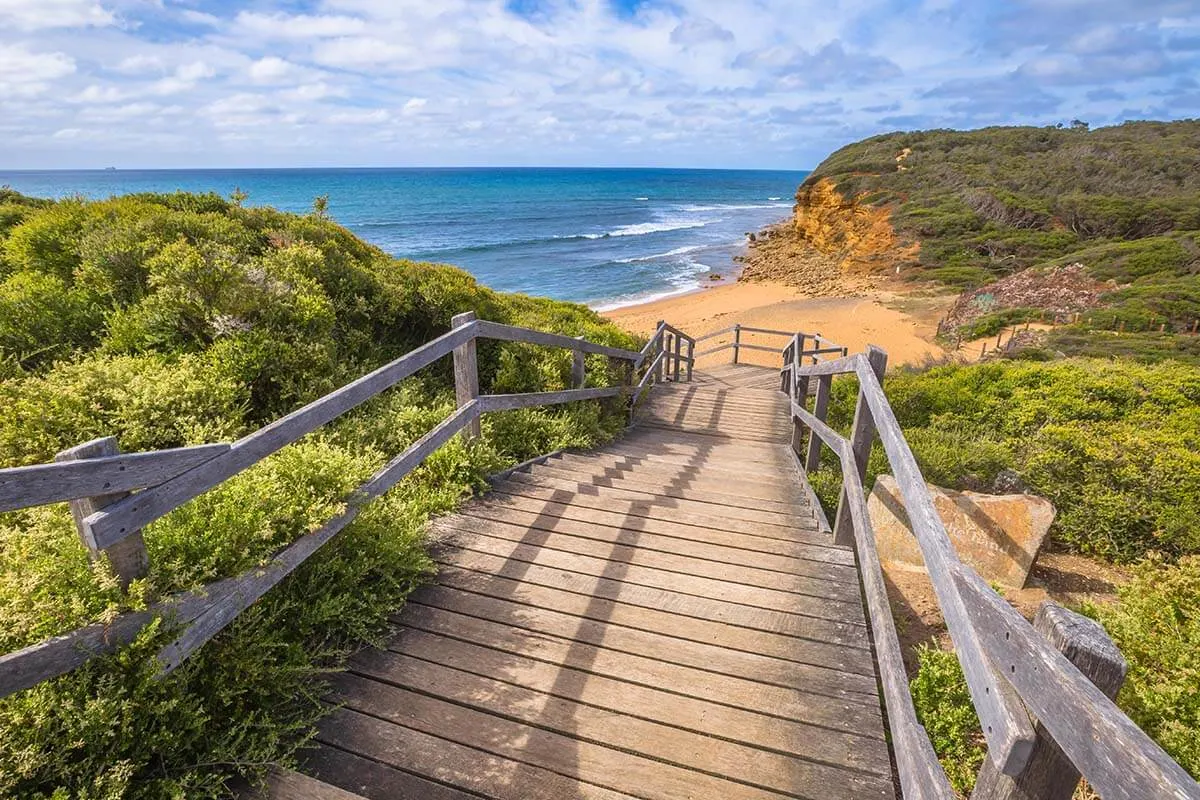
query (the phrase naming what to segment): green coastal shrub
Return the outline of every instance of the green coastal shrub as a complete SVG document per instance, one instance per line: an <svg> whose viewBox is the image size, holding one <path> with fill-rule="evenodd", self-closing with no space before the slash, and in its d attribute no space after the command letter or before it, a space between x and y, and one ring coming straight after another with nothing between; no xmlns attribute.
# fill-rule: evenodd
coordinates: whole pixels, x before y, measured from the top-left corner
<svg viewBox="0 0 1200 800"><path fill-rule="evenodd" d="M1132 582L1119 588L1119 600L1116 604L1091 609L1118 645L1130 666L1126 680L1117 701L1137 724L1153 738L1195 778L1200 778L1200 696L1195 689L1200 683L1200 557L1190 556L1173 565L1151 558L1139 566Z"/></svg>
<svg viewBox="0 0 1200 800"><path fill-rule="evenodd" d="M38 202L0 189L0 207L16 206L0 244L0 467L46 462L58 451L94 437L115 435L125 452L207 442L231 441L448 331L453 314L473 310L479 317L635 349L641 344L582 306L492 292L456 268L393 260L325 218L238 207L214 195L140 195L103 201ZM346 530L165 680L153 680L151 657L173 634L165 628L148 629L134 645L55 680L0 700L0 796L23 798L199 798L229 796L237 777L257 778L270 762L287 761L323 712L324 679L356 646L380 634L405 597L433 569L422 542L425 523L484 486L483 476L546 451L606 441L625 424L620 403L589 402L489 415L481 438L468 445L455 437L389 493L366 508ZM0 514L0 652L7 652L246 570L338 513L350 491L454 409L452 369L448 357L145 528L151 573L122 593L105 562L90 563L64 504ZM572 357L559 349L481 341L479 357L482 390L520 392L566 388ZM623 377L605 358L587 357L588 385L606 385Z"/></svg>
<svg viewBox="0 0 1200 800"><path fill-rule="evenodd" d="M980 724L972 703L965 677L955 654L925 643L917 648L918 672L909 685L918 720L924 728L954 789L966 797L971 792L987 751Z"/></svg>

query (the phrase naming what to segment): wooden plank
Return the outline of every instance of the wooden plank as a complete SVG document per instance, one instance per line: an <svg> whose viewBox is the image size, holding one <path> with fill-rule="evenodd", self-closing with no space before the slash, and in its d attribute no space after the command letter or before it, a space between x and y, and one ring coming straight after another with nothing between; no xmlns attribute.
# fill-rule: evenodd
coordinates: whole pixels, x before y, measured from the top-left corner
<svg viewBox="0 0 1200 800"><path fill-rule="evenodd" d="M591 469L593 474L644 482L667 482L682 481L693 488L721 488L724 493L736 493L748 497L807 506L807 501L798 497L797 487L788 472L776 473L752 471L748 473L742 470L736 462L729 465L730 469L710 469L704 464L695 465L645 456L632 456L615 453L602 453L590 457L564 452L547 462L547 466L584 472Z"/></svg>
<svg viewBox="0 0 1200 800"><path fill-rule="evenodd" d="M335 679L339 701L356 710L368 711L393 723L410 727L472 747L483 749L505 758L517 759L565 777L623 793L636 792L641 797L665 800L686 796L687 787L703 796L720 796L748 800L776 800L780 794L679 767L546 728L527 725L512 719L385 684L349 675ZM464 770L473 769L474 763L462 764ZM575 797L572 792L562 797Z"/></svg>
<svg viewBox="0 0 1200 800"><path fill-rule="evenodd" d="M1051 601L1045 601L1038 609L1033 622L1034 630L1042 635L1109 699L1115 699L1126 675L1127 664L1120 651L1099 622L1064 608ZM1022 800L1027 797L1042 800L1071 800L1080 780L1080 773L1041 723L1037 721L1035 728L1037 738L1032 755L1022 774L1014 778L1000 774L989 759L984 759L970 800Z"/></svg>
<svg viewBox="0 0 1200 800"><path fill-rule="evenodd" d="M1095 790L1108 800L1134 800L1140 798L1200 799L1200 786L1062 654L969 568L959 564L950 567L952 578L962 595L969 619L991 658L1000 666L1005 679L1013 685L1024 702Z"/></svg>
<svg viewBox="0 0 1200 800"><path fill-rule="evenodd" d="M793 510L784 511L765 509L747 503L743 506L721 504L709 499L707 493L676 489L656 494L632 489L606 486L601 482L565 479L552 475L550 470L541 470L511 475L505 481L550 489L559 489L588 497L620 499L664 509L678 510L681 520L692 513L704 516L711 516L771 524L779 527L808 529L812 527L811 514L799 515Z"/></svg>
<svg viewBox="0 0 1200 800"><path fill-rule="evenodd" d="M622 394L625 389L621 386L518 394L492 395L479 396L479 400L483 412L505 411L531 407L552 405L611 397Z"/></svg>
<svg viewBox="0 0 1200 800"><path fill-rule="evenodd" d="M318 529L303 536L276 554L264 568L251 570L241 576L233 589L214 601L212 605L189 625L178 638L162 648L157 655L161 675L173 670L318 550L351 522L369 501L385 493L430 455L479 415L477 400L457 411L380 469L356 490L349 499L345 510Z"/></svg>
<svg viewBox="0 0 1200 800"><path fill-rule="evenodd" d="M276 798L283 800L368 800L362 795L348 791L292 770L275 767L270 770L264 790L255 793L255 797L265 800Z"/></svg>
<svg viewBox="0 0 1200 800"><path fill-rule="evenodd" d="M649 494L684 498L690 492L704 497L707 502L723 505L735 505L803 517L811 516L812 510L799 493L799 486L789 490L770 487L757 487L753 494L732 494L736 489L717 480L694 476L678 470L646 470L624 471L615 468L579 465L558 458L539 465L531 474L543 474L566 480L587 481L599 486L618 488Z"/></svg>
<svg viewBox="0 0 1200 800"><path fill-rule="evenodd" d="M709 436L719 441L729 441L758 442L769 444L786 443L788 434L776 435L765 434L761 435L751 435L743 433L732 434L726 433L717 428L704 429L697 427L681 428L649 419L641 421L639 425L643 427L669 431L682 430L690 433Z"/></svg>
<svg viewBox="0 0 1200 800"><path fill-rule="evenodd" d="M973 701L989 745L989 755L1003 774L1018 774L1028 761L1034 741L1033 726L1020 700L1007 681L996 675L982 648L976 631L953 579L954 572L961 564L930 497L929 491L878 379L868 363L862 358L858 371L860 391L868 404L881 441L897 482L942 612L959 657Z"/></svg>
<svg viewBox="0 0 1200 800"><path fill-rule="evenodd" d="M478 337L505 341L520 342L555 347L632 361L637 361L641 357L640 353L593 343L582 339L575 339L568 336L532 330L489 321L478 321L477 326Z"/></svg>
<svg viewBox="0 0 1200 800"><path fill-rule="evenodd" d="M130 491L156 485L199 465L228 450L228 443L202 445L146 452L126 453L105 457L5 469L0 469L0 512L88 497Z"/></svg>
<svg viewBox="0 0 1200 800"><path fill-rule="evenodd" d="M519 479L529 476L516 475L494 484L494 494L519 495L548 502L567 503L573 506L614 512L628 519L637 518L657 519L671 523L751 534L768 538L793 539L798 531L811 531L816 526L811 519L801 521L790 517L784 525L757 519L743 519L722 513L723 507L715 507L703 513L690 507L685 511L679 509L676 504L685 502L667 498L653 500L629 499L608 494L611 490L597 488L594 493L586 491L586 487L580 486L576 489L557 488Z"/></svg>
<svg viewBox="0 0 1200 800"><path fill-rule="evenodd" d="M853 463L853 449L849 442L843 442L840 447L855 542L861 570L863 591L866 602L880 678L903 797L936 800L954 800L957 796L940 764L928 736L918 720L913 705L901 650L860 476Z"/></svg>
<svg viewBox="0 0 1200 800"><path fill-rule="evenodd" d="M599 542L612 542L628 536L636 536L640 548L728 564L749 566L786 575L807 575L810 571L825 570L824 574L834 574L853 581L853 556L845 550L816 545L797 543L788 549L787 555L756 549L744 540L716 537L718 544L690 535L690 529L672 531L671 536L637 530L583 522L497 505L468 504L456 517L500 522L525 530L543 530L590 539ZM831 571L813 565L828 565L842 568Z"/></svg>
<svg viewBox="0 0 1200 800"><path fill-rule="evenodd" d="M741 331L767 335L774 335L788 337L793 337L795 332L777 330L746 326L742 326Z"/></svg>
<svg viewBox="0 0 1200 800"><path fill-rule="evenodd" d="M607 542L555 533L538 529L530 530L495 522L486 523L476 518L458 516L435 521L432 528L445 536L454 532L484 536L560 552L630 564L686 575L803 595L851 600L859 595L856 576L847 577L844 570L818 562L808 562L803 569L804 575L786 575L782 573L758 570L753 567L701 560L686 556L641 548L638 533L626 531L618 540Z"/></svg>
<svg viewBox="0 0 1200 800"><path fill-rule="evenodd" d="M840 784L831 797L864 796L858 775L840 767L847 754L863 744L872 748L873 761L859 756L848 765L865 772L876 771L875 779L861 781L874 788L891 777L878 775L879 766L888 764L887 748L881 742L813 728L809 734L811 759L765 750L645 719L641 710L625 715L577 701L573 696L562 697L403 656L394 656L387 665L388 683L406 692L435 697L481 712L495 714L571 738L581 737L604 746L645 757L671 766L720 776L739 784L787 794L798 792L815 795L821 785ZM400 715L407 696L396 691L384 697L365 680L356 676L338 680L339 697L354 705L383 699L382 716ZM622 777L618 788L635 790L627 781L639 777ZM695 782L693 791L703 791L703 778ZM648 774L642 780L657 781L657 774ZM564 694L577 694L570 686Z"/></svg>
<svg viewBox="0 0 1200 800"><path fill-rule="evenodd" d="M145 577L149 568L149 557L141 530L131 531L124 539L105 548L93 547L87 535L83 520L91 514L113 505L129 495L124 491L115 491L69 500L69 507L76 530L93 560L99 559L102 555L107 557L122 589L126 589L135 580ZM95 458L109 458L117 456L120 451L115 437L103 437L55 454L55 460L59 462L83 462Z"/></svg>
<svg viewBox="0 0 1200 800"><path fill-rule="evenodd" d="M759 657L768 657L796 663L827 667L849 673L874 676L875 672L870 651L866 648L748 628L662 610L474 572L444 565L439 571L437 585L420 591L430 593L457 590L479 597L555 611L611 625L617 625Z"/></svg>
<svg viewBox="0 0 1200 800"><path fill-rule="evenodd" d="M527 582L603 600L612 600L646 608L670 611L682 617L690 617L846 646L865 647L868 641L866 627L860 623L814 617L731 603L721 598L703 598L620 581L612 578L591 576L498 557L469 550L458 550L452 553L434 552L434 558L439 564L479 573L487 578L496 577Z"/></svg>
<svg viewBox="0 0 1200 800"><path fill-rule="evenodd" d="M675 694L782 719L796 721L866 737L881 732L881 718L877 699L860 695L835 697L797 689L778 687L735 676L726 676L546 635L443 610L421 615L403 615L400 634L387 645L389 650L424 658L436 658L435 652L441 645L429 636L448 637L518 657L612 679L659 689Z"/></svg>
<svg viewBox="0 0 1200 800"><path fill-rule="evenodd" d="M458 790L409 773L386 764L345 751L335 747L325 746L311 748L303 752L303 767L328 782L351 788L370 798L386 798L390 800L479 800L479 795ZM279 795L280 800L289 800L289 795Z"/></svg>
<svg viewBox="0 0 1200 800"><path fill-rule="evenodd" d="M457 408L462 408L475 401L479 394L479 383L476 340L471 338L453 350L453 365ZM477 320L475 312L465 312L453 316L451 322L452 330L469 325ZM463 438L468 441L477 438L481 435L480 419L474 418L462 431Z"/></svg>
<svg viewBox="0 0 1200 800"><path fill-rule="evenodd" d="M785 485L791 481L792 467L780 443L773 443L754 451L726 454L712 448L694 446L680 442L672 443L669 438L657 438L657 431L645 430L638 432L636 440L632 437L617 441L591 452L595 456L624 460L638 466L656 464L681 467L712 476L729 475L768 481L775 485Z"/></svg>
<svg viewBox="0 0 1200 800"><path fill-rule="evenodd" d="M439 586L424 588L412 596L403 614L425 615L434 614L440 609L474 617L519 629L588 644L610 650L736 678L742 678L782 688L789 688L866 703L877 702L875 676L824 665L785 660L720 647L718 642L697 643L675 636L643 631L561 612ZM408 616L399 616L396 621L404 625Z"/></svg>
<svg viewBox="0 0 1200 800"><path fill-rule="evenodd" d="M187 502L359 405L448 354L475 336L477 322L450 332L235 442L228 451L160 485L138 493L88 517L84 522L89 541L99 549L103 549Z"/></svg>
<svg viewBox="0 0 1200 800"><path fill-rule="evenodd" d="M872 417L870 408L861 392L857 400L849 442L853 458L849 461L843 461L843 468L852 466L857 470L860 481L865 480L869 457L876 435L875 424ZM848 513L847 504L847 489L843 487L833 527L835 541L844 544L852 543L854 535L853 525ZM870 346L866 359L866 363L878 381L882 381L886 369L887 355L881 348Z"/></svg>
<svg viewBox="0 0 1200 800"><path fill-rule="evenodd" d="M317 737L319 741L400 770L410 770L435 783L448 784L465 792L497 800L561 800L568 797L574 800L626 800L629 796L516 760L512 747L505 747L505 736L490 720L481 720L477 732L481 740L471 747L442 737L437 733L426 732L345 708L338 708L322 721ZM515 744L519 739L508 737L508 744ZM496 755L495 749L512 755ZM420 722L415 716L405 722ZM495 743L485 740L494 735Z"/></svg>
<svg viewBox="0 0 1200 800"><path fill-rule="evenodd" d="M826 421L831 394L832 382L832 376L826 375L817 377L817 390L814 405L813 417L822 422ZM815 435L810 435L805 461L805 468L809 473L819 470L822 441L822 437Z"/></svg>
<svg viewBox="0 0 1200 800"><path fill-rule="evenodd" d="M861 354L855 355L819 362L815 364L806 365L795 371L798 375L811 376L846 374L856 372L860 364L865 360L865 356Z"/></svg>
<svg viewBox="0 0 1200 800"><path fill-rule="evenodd" d="M751 553L773 554L798 558L816 558L814 547L829 552L831 561L837 553L852 557L849 549L831 546L831 537L816 531L799 532L782 538L768 537L677 523L669 520L661 520L639 517L631 518L618 513L539 500L522 496L491 493L463 508L462 514L491 517L496 512L515 512L534 516L540 525L557 525L561 521L583 525L599 525L615 531L629 530L659 535L678 540L686 540L742 549Z"/></svg>
<svg viewBox="0 0 1200 800"><path fill-rule="evenodd" d="M740 349L747 350L752 350L780 354L783 348L751 344L743 342L739 346ZM742 328L743 332L748 329Z"/></svg>
<svg viewBox="0 0 1200 800"><path fill-rule="evenodd" d="M634 585L667 591L680 596L683 603L690 597L704 598L718 596L727 602L753 607L838 621L856 622L862 619L862 609L857 599L846 599L844 588L828 583L817 585L812 581L804 581L794 592L732 583L699 575L673 572L659 568L538 547L468 532L441 529L443 544L451 544L458 550L467 550L518 562L572 572L582 575L619 581L624 586ZM454 562L454 554L447 553L447 558Z"/></svg>

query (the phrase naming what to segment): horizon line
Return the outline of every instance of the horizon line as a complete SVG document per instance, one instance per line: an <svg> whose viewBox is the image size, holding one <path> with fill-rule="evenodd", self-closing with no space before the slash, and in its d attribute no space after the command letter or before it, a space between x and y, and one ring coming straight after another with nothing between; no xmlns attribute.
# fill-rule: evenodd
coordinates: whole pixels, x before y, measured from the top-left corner
<svg viewBox="0 0 1200 800"><path fill-rule="evenodd" d="M0 173L95 172L116 172L247 171L370 170L388 170L393 171L414 170L462 171L471 170L538 170L549 171L584 170L607 171L635 171L658 170L685 171L766 172L812 172L814 168L724 167L622 166L590 166L586 165L556 166L503 165L489 166L476 165L464 166L399 166L358 165L354 166L281 166L259 167L234 166L176 167L46 167L42 168L32 167L16 168L0 167Z"/></svg>

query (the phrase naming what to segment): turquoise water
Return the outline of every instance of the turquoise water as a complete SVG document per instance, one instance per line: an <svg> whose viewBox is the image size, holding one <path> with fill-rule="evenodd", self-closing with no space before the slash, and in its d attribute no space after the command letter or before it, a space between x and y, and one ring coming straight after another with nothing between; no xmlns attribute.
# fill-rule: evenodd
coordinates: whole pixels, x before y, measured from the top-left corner
<svg viewBox="0 0 1200 800"><path fill-rule="evenodd" d="M728 275L736 268L732 257L743 249L746 234L789 215L793 195L806 172L644 169L472 169L356 169L85 171L0 172L0 183L32 196L56 197L78 194L94 198L131 192L212 191L228 196L236 187L249 193L249 205L269 205L287 211L308 211L315 196L328 194L332 218L395 256L457 264L494 289L542 295L606 307L695 289L712 272Z"/></svg>

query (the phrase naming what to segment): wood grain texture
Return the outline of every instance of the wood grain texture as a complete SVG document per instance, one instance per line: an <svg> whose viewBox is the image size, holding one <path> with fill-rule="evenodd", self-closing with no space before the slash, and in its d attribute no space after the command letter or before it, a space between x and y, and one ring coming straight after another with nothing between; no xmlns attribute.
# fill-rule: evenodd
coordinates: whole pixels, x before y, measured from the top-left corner
<svg viewBox="0 0 1200 800"><path fill-rule="evenodd" d="M127 491L113 490L68 501L70 510L77 532L93 560L106 556L123 589L127 588L131 582L145 576L149 570L149 556L140 530L132 531L121 540L102 547L91 538L84 521L90 515L116 504L129 495ZM108 460L119 457L119 448L115 437L106 437L85 443L58 453L54 459L64 465L84 463L92 459Z"/></svg>
<svg viewBox="0 0 1200 800"><path fill-rule="evenodd" d="M526 328L516 327L490 321L478 321L476 329L479 337L505 341L520 342L555 347L592 354L608 356L637 362L641 355L637 352L607 346L563 335L531 330Z"/></svg>
<svg viewBox="0 0 1200 800"><path fill-rule="evenodd" d="M126 492L157 485L229 450L230 444L208 444L166 450L130 453L22 467L0 469L0 512L86 497Z"/></svg>
<svg viewBox="0 0 1200 800"><path fill-rule="evenodd" d="M854 553L819 531L795 461L787 452L788 400L777 393L778 371L746 367L652 387L651 407L669 398L654 426L642 422L621 440L594 453L567 453L494 481L493 490L431 525L432 555L440 568L434 584L416 592L395 620L396 633L385 649L359 652L331 700L346 705L322 726L314 765L348 757L378 764L380 787L401 773L483 797L797 798L890 798L896 795ZM686 337L662 327L673 378ZM780 433L753 440L747 426L778 420ZM719 405L741 402L757 419L714 413Z"/></svg>

